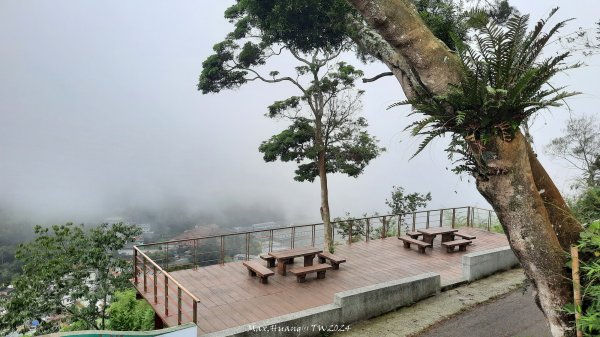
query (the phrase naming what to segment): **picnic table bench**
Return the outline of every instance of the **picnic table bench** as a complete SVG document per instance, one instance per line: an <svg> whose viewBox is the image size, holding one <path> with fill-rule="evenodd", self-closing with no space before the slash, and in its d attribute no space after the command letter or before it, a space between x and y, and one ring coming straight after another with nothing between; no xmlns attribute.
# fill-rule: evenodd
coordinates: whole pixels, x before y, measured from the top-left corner
<svg viewBox="0 0 600 337"><path fill-rule="evenodd" d="M336 256L328 252L321 252L323 253L318 253L318 257L319 263L324 263L328 260L332 267L332 269L336 270L339 269L339 265L342 263L346 262L346 259L342 257L338 256Z"/></svg>
<svg viewBox="0 0 600 337"><path fill-rule="evenodd" d="M420 240L414 239L408 236L402 236L398 237L398 239L403 241L404 247L405 248L410 249L410 245L413 244L417 245L419 253L425 254L425 248L430 247L432 247L432 243L428 243Z"/></svg>
<svg viewBox="0 0 600 337"><path fill-rule="evenodd" d="M294 257L304 257L304 267L312 266L315 255L324 251L314 247L306 247L302 248L294 249L272 252L267 253L276 259L277 263L277 271L280 275L285 276L286 274L286 265L293 261Z"/></svg>
<svg viewBox="0 0 600 337"><path fill-rule="evenodd" d="M454 235L462 238L467 240L471 240L476 239L476 236L464 233L455 232Z"/></svg>
<svg viewBox="0 0 600 337"><path fill-rule="evenodd" d="M454 234L459 230L452 228L439 227L437 228L418 229L417 231L423 235L423 241L427 242L432 244L434 239L437 235L441 235L442 239L441 240L442 242L451 241L454 239Z"/></svg>
<svg viewBox="0 0 600 337"><path fill-rule="evenodd" d="M275 257L271 256L266 253L260 255L260 258L266 261L267 262L267 266L268 268L275 267Z"/></svg>
<svg viewBox="0 0 600 337"><path fill-rule="evenodd" d="M324 279L327 270L334 268L327 264L317 264L309 266L301 267L295 267L289 270L289 272L297 277L297 283L304 283L306 280L306 275L312 273L317 272L317 279Z"/></svg>
<svg viewBox="0 0 600 337"><path fill-rule="evenodd" d="M263 266L263 265L256 261L244 261L243 264L248 270L249 275L252 276L258 276L260 280L261 283L266 284L268 283L268 277L274 275L274 272L267 268Z"/></svg>
<svg viewBox="0 0 600 337"><path fill-rule="evenodd" d="M449 253L453 252L455 247L457 246L459 247L459 251L466 251L466 246L472 243L473 242L469 240L459 239L460 240L456 240L444 242L441 243L442 246L446 247L448 253Z"/></svg>

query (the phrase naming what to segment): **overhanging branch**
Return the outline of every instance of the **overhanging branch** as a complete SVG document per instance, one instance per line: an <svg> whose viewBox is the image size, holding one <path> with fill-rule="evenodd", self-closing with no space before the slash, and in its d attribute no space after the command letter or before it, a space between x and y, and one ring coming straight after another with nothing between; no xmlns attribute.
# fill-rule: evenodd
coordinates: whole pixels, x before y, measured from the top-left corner
<svg viewBox="0 0 600 337"><path fill-rule="evenodd" d="M364 83L373 82L383 77L389 76L393 76L395 74L392 72L383 72L385 73L381 73L371 78L363 78L362 81Z"/></svg>

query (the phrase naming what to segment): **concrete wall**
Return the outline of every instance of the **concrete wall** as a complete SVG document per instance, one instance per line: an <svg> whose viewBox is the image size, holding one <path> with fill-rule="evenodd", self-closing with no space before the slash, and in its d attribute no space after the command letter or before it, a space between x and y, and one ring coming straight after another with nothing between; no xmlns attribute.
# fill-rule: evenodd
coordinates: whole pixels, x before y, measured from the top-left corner
<svg viewBox="0 0 600 337"><path fill-rule="evenodd" d="M509 246L499 248L463 255L462 260L463 277L468 281L473 281L503 270L507 270L520 264L518 260Z"/></svg>
<svg viewBox="0 0 600 337"><path fill-rule="evenodd" d="M237 337L260 336L278 337L297 336L318 336L325 331L344 331L348 324L385 313L433 295L440 291L440 275L433 273L427 273L416 276L382 283L357 289L342 292L334 294L334 303L245 325L208 334L203 337L220 337L233 336Z"/></svg>
<svg viewBox="0 0 600 337"><path fill-rule="evenodd" d="M123 331L95 330L69 332L55 333L47 335L43 335L42 337L105 337L109 336L130 337L197 337L197 326L191 323L159 330L147 331L137 331L133 332Z"/></svg>

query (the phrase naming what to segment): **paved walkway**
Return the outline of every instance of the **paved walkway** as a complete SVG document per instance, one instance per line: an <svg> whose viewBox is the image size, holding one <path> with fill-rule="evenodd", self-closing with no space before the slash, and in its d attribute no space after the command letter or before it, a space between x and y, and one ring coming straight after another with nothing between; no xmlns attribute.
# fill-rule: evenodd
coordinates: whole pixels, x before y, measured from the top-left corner
<svg viewBox="0 0 600 337"><path fill-rule="evenodd" d="M550 336L542 314L535 305L531 294L521 294L521 285L525 278L521 269L517 269L502 273L444 292L413 305L385 315L353 325L351 331L338 334L343 337L360 336L369 336L394 337L407 336L430 337L484 337L519 336L542 337ZM477 305L499 296L502 297L497 301L493 301L480 306Z"/></svg>

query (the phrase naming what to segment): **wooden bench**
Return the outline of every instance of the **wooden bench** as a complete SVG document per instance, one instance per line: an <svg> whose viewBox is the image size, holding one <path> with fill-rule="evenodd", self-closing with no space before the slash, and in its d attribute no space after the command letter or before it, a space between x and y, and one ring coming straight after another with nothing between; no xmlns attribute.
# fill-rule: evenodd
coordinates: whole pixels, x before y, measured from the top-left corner
<svg viewBox="0 0 600 337"><path fill-rule="evenodd" d="M336 256L328 252L321 252L323 253L318 253L318 257L319 263L325 263L327 259L335 271L336 270L340 269L339 268L340 263L342 263L346 262L346 259L342 257L338 256Z"/></svg>
<svg viewBox="0 0 600 337"><path fill-rule="evenodd" d="M300 267L296 267L287 271L296 276L298 283L302 283L306 281L306 275L315 272L317 273L317 279L324 279L325 277L326 270L334 268L327 264L317 264L312 266Z"/></svg>
<svg viewBox="0 0 600 337"><path fill-rule="evenodd" d="M456 232L458 233L454 233L454 235L462 238L466 240L471 240L476 239L476 236L464 233L462 233Z"/></svg>
<svg viewBox="0 0 600 337"><path fill-rule="evenodd" d="M268 277L274 275L275 273L262 265L262 264L256 261L244 261L243 264L248 270L249 275L252 276L257 276L260 278L260 282L264 284L268 284Z"/></svg>
<svg viewBox="0 0 600 337"><path fill-rule="evenodd" d="M268 253L267 253L259 255L261 256L259 257L267 262L267 266L268 268L275 267L275 264L276 258L272 256L268 255Z"/></svg>
<svg viewBox="0 0 600 337"><path fill-rule="evenodd" d="M398 239L403 241L404 247L405 248L410 248L410 245L413 244L417 245L419 253L425 253L425 248L430 247L432 247L432 244L406 236L400 236L402 237L398 237Z"/></svg>
<svg viewBox="0 0 600 337"><path fill-rule="evenodd" d="M446 247L448 253L450 253L454 251L454 247L459 246L459 251L466 251L466 246L472 243L470 240L459 239L461 240L456 240L452 241L442 242L442 246Z"/></svg>
<svg viewBox="0 0 600 337"><path fill-rule="evenodd" d="M413 239L417 239L423 234L415 231L408 231L410 232L406 232L406 235Z"/></svg>

